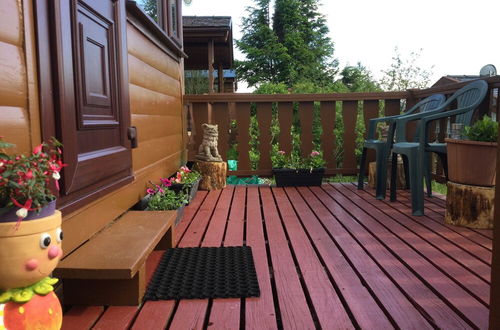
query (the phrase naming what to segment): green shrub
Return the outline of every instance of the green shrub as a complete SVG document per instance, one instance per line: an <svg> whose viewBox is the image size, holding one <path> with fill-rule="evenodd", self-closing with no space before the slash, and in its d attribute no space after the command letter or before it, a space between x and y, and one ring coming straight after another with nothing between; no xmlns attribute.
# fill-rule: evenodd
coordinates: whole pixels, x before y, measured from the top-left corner
<svg viewBox="0 0 500 330"><path fill-rule="evenodd" d="M489 116L485 115L482 119L475 122L474 125L465 127L464 132L465 136L470 140L476 141L491 142L496 142L498 137L498 122L492 120Z"/></svg>
<svg viewBox="0 0 500 330"><path fill-rule="evenodd" d="M175 210L181 207L186 204L187 204L188 200L188 195L182 192L177 193L172 190L166 189L161 192L157 192L156 194L150 196L147 207L148 210L157 211L171 210Z"/></svg>

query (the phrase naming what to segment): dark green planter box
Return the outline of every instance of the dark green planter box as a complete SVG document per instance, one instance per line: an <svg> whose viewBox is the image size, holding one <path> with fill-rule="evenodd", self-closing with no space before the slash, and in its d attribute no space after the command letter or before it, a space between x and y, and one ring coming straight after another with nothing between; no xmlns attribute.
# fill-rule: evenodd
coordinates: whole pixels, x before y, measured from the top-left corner
<svg viewBox="0 0 500 330"><path fill-rule="evenodd" d="M273 168L272 172L273 172L275 179L277 187L298 186L321 186L323 177L325 172L325 168L309 169L283 169Z"/></svg>

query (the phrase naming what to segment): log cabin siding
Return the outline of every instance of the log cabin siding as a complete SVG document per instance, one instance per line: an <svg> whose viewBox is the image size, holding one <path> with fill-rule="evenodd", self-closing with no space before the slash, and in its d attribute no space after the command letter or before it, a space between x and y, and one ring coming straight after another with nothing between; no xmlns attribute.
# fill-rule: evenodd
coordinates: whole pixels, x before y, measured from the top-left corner
<svg viewBox="0 0 500 330"><path fill-rule="evenodd" d="M182 64L172 58L133 26L127 22L128 63L129 67L129 93L131 113L131 124L138 128L138 148L133 149L133 182L114 191L71 213L63 215L63 227L65 238L63 242L64 253L68 254L125 212L143 196L148 181L158 181L158 178L173 174L180 165L183 158L183 151L182 76ZM32 0L2 0L0 15L0 134L5 140L16 144L15 153L27 153L42 140L38 91L34 22Z"/></svg>
<svg viewBox="0 0 500 330"><path fill-rule="evenodd" d="M32 146L30 130L30 126L28 100L28 81L26 59L24 51L23 24L23 9L20 2L15 0L3 0L0 12L0 119L0 135L4 137L4 140L16 144L16 148L11 151L22 153L29 152Z"/></svg>

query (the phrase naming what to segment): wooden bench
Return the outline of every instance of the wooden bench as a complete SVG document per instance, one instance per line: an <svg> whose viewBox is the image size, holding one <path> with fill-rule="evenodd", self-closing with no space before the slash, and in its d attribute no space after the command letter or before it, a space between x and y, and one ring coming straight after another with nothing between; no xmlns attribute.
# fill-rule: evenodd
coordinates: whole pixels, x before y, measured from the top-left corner
<svg viewBox="0 0 500 330"><path fill-rule="evenodd" d="M115 222L101 231L59 263L58 267L54 272L54 276L61 279L63 284L64 304L75 305L138 305L142 301L146 286L145 260L154 249L166 249L175 245L174 226L176 211L129 211Z"/></svg>

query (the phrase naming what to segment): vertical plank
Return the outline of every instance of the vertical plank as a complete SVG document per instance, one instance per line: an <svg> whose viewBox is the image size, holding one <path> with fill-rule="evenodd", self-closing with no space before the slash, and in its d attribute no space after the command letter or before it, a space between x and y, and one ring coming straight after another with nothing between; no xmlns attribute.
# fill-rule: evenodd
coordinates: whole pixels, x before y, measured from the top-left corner
<svg viewBox="0 0 500 330"><path fill-rule="evenodd" d="M266 241L264 235L261 207L259 197L258 187L249 187L247 192L246 227L246 242L252 249L256 270L258 280L261 294L259 298L245 298L245 325L247 329L277 329L276 311L274 306L272 289L270 279L270 270L268 264L268 257L266 249Z"/></svg>
<svg viewBox="0 0 500 330"><path fill-rule="evenodd" d="M312 244L304 230L291 202L282 187L273 189L273 190L277 205L283 220L283 228L287 233L305 284L307 293L311 301L319 323L323 329L354 329L352 322L332 284L312 245ZM304 205L306 202L295 200L294 206L300 206L295 203ZM293 187L289 189L295 191Z"/></svg>
<svg viewBox="0 0 500 330"><path fill-rule="evenodd" d="M209 67L208 74L208 82L209 84L208 89L209 93L214 93L214 69L213 67L215 54L214 51L215 46L214 45L214 40L215 39L211 38L208 41L208 46L207 44L208 50L208 69Z"/></svg>
<svg viewBox="0 0 500 330"><path fill-rule="evenodd" d="M224 161L227 161L227 152L229 148L229 108L228 103L214 103L213 108L213 112L214 124L218 124L218 150Z"/></svg>
<svg viewBox="0 0 500 330"><path fill-rule="evenodd" d="M500 329L500 226L496 225L493 229L492 250L492 270L491 281L490 304L490 312L489 321L491 329ZM496 189L494 203L494 220L496 224L500 223L500 189ZM497 187L500 187L500 167L497 162L500 158L500 148L497 148L496 184ZM498 99L497 104L498 106Z"/></svg>
<svg viewBox="0 0 500 330"><path fill-rule="evenodd" d="M335 135L332 133L335 127L336 107L336 102L321 102L320 111L321 120L322 126L322 132L321 141L323 152L323 156L326 162L327 169L336 169L336 160L334 156L335 148Z"/></svg>
<svg viewBox="0 0 500 330"><path fill-rule="evenodd" d="M363 102L363 109L365 128L366 128L365 133L365 140L367 135L368 131L368 128L369 120L373 118L378 118L379 102L378 100L366 100L364 101ZM375 153L373 149L368 149L367 158L367 163L371 162L375 160Z"/></svg>
<svg viewBox="0 0 500 330"><path fill-rule="evenodd" d="M343 101L342 109L344 129L344 141L343 168L346 172L350 172L351 170L356 169L355 146L356 134L355 130L357 115L357 107L358 101Z"/></svg>
<svg viewBox="0 0 500 330"><path fill-rule="evenodd" d="M315 328L314 323L296 268L281 222L271 191L269 187L261 187L260 190L264 217L264 221L267 232L272 263L273 271L283 328L288 329L294 328L299 329L310 329Z"/></svg>
<svg viewBox="0 0 500 330"><path fill-rule="evenodd" d="M307 156L312 152L313 144L313 135L312 130L313 122L313 118L314 102L299 102L299 114L301 129L301 152L303 157Z"/></svg>
<svg viewBox="0 0 500 330"><path fill-rule="evenodd" d="M141 330L158 329L162 329L166 327L167 323L170 318L175 306L175 300L161 300L159 301L147 301L143 306L131 329L132 330Z"/></svg>
<svg viewBox="0 0 500 330"><path fill-rule="evenodd" d="M394 100L385 100L385 108L384 115L387 116L397 115L401 113L400 100L398 99Z"/></svg>
<svg viewBox="0 0 500 330"><path fill-rule="evenodd" d="M237 137L238 161L238 170L250 170L250 161L249 154L250 144L249 146L250 138L249 132L250 124L250 103L236 103L236 117L238 133Z"/></svg>
<svg viewBox="0 0 500 330"><path fill-rule="evenodd" d="M260 170L270 170L272 167L270 154L271 148L271 139L272 139L270 127L271 127L272 113L272 103L268 102L262 103L257 103L257 117L259 129L259 144L260 160L258 168Z"/></svg>
<svg viewBox="0 0 500 330"><path fill-rule="evenodd" d="M98 319L104 311L104 307L100 306L74 306L66 313L64 313L63 322L61 329L64 330L71 330L90 329Z"/></svg>
<svg viewBox="0 0 500 330"><path fill-rule="evenodd" d="M193 160L197 154L198 148L202 141L203 135L202 123L208 123L208 103L192 103L192 123L194 124L192 128L192 134L191 138L194 142L191 147L189 151L188 159Z"/></svg>
<svg viewBox="0 0 500 330"><path fill-rule="evenodd" d="M229 216L226 232L224 238L224 246L241 246L243 243L245 206L246 192L245 186L236 186ZM213 302L209 320L209 327L212 329L240 329L240 315L241 299L237 298L231 298L229 299L214 299Z"/></svg>
<svg viewBox="0 0 500 330"><path fill-rule="evenodd" d="M120 330L124 330L129 329L135 316L138 311L138 306L110 306L92 329L95 330L105 330L109 329Z"/></svg>
<svg viewBox="0 0 500 330"><path fill-rule="evenodd" d="M288 154L290 154L292 150L292 142L291 129L293 117L293 102L279 102L278 105L278 119L280 128L279 141L279 149L286 152Z"/></svg>

